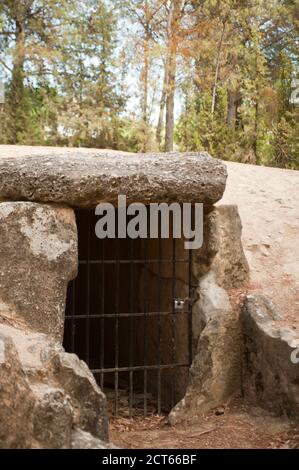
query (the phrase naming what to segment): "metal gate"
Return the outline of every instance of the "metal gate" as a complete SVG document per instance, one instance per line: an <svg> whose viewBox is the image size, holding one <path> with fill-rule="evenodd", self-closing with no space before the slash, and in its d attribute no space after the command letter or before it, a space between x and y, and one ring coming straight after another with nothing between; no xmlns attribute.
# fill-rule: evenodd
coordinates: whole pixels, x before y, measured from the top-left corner
<svg viewBox="0 0 299 470"><path fill-rule="evenodd" d="M138 414L145 415L168 412L184 395L188 379L188 373L192 358L192 329L191 306L192 293L191 274L191 250L184 250L183 240L173 239L112 239L98 240L95 235L96 218L92 210L79 210L76 214L78 230L79 248L79 268L77 278L69 285L67 299L64 345L68 352L74 352L88 364L101 388L106 393L111 414L131 416Z"/></svg>

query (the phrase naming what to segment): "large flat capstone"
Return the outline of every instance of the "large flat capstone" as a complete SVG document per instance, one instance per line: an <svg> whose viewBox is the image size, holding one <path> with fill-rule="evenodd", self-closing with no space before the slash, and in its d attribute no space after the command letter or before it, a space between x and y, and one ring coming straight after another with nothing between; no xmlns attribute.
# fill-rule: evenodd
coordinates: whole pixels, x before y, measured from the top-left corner
<svg viewBox="0 0 299 470"><path fill-rule="evenodd" d="M51 202L65 204L74 207L92 207L103 201L110 202L116 204L119 193L126 195L128 203L139 202L146 204L153 202L199 202L211 205L217 202L222 197L225 187L227 174L225 165L205 152L201 153L132 154L117 152L90 151L63 149L51 153L48 149L30 153L26 150L14 157L13 148L0 154L0 201L8 200L12 201L23 200L38 202Z"/></svg>

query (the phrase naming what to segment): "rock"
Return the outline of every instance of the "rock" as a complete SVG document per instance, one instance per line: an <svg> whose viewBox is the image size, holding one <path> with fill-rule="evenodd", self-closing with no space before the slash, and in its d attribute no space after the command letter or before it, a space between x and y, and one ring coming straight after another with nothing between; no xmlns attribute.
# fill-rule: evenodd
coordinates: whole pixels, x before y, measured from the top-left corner
<svg viewBox="0 0 299 470"><path fill-rule="evenodd" d="M80 412L78 418L78 424L82 430L86 431L103 440L108 440L108 419L106 413L106 401L105 396L99 388L93 376L85 362L81 361L75 354L70 354L62 352L56 355L53 359L53 363L55 368L55 375L66 390L76 402L80 403Z"/></svg>
<svg viewBox="0 0 299 470"><path fill-rule="evenodd" d="M23 372L15 346L10 336L4 332L0 330L0 449L9 448L22 449L27 448L32 445L33 423L33 412L35 401L33 394Z"/></svg>
<svg viewBox="0 0 299 470"><path fill-rule="evenodd" d="M212 270L215 273L217 284L223 288L228 289L242 286L249 278L249 267L244 252L241 239L242 231L242 226L237 206L231 205L216 206L207 214L204 220L204 240L202 248L195 254L194 259L196 276L199 277Z"/></svg>
<svg viewBox="0 0 299 470"><path fill-rule="evenodd" d="M242 371L242 384L244 397L277 414L299 419L299 365L292 362L291 355L299 345L299 338L291 328L281 327L276 323L281 317L280 313L271 300L260 294L247 296L242 311L242 316L244 339L243 364Z"/></svg>
<svg viewBox="0 0 299 470"><path fill-rule="evenodd" d="M210 206L222 197L225 187L227 174L225 165L205 152L180 154L176 153L162 154L114 154L102 152L85 152L75 149L70 153L62 148L59 154L55 153L43 152L39 155L31 154L18 156L13 158L8 154L0 159L0 200L26 200L38 202L52 202L77 207L93 207L102 201L117 204L118 194L126 194L128 203L141 202L147 204L154 202L202 202Z"/></svg>
<svg viewBox="0 0 299 470"><path fill-rule="evenodd" d="M60 344L53 341L47 335L25 331L0 323L0 448L74 448L78 442L87 441L93 446L108 440L108 421L106 409L106 400L104 395L97 385L86 364L74 355L65 353Z"/></svg>
<svg viewBox="0 0 299 470"><path fill-rule="evenodd" d="M237 315L232 309L226 291L215 283L214 273L210 272L201 279L198 290L200 297L193 310L193 335L199 339L196 348L195 354L190 371L190 379L186 394L182 401L178 403L170 413L169 422L173 425L185 420L194 419L209 410L221 404L228 399L231 395L240 390L240 328Z"/></svg>
<svg viewBox="0 0 299 470"><path fill-rule="evenodd" d="M239 318L239 309L231 306L228 293L229 289L242 286L249 279L249 267L242 248L241 237L242 228L238 211L236 206L220 206L213 209L205 215L204 224L204 242L202 248L193 254L193 270L194 278L198 279L197 298L192 310L192 328L194 357L190 372L189 384L184 398L174 408L170 413L169 420L171 424L176 424L181 421L192 419L221 404L234 394L241 390L241 326Z"/></svg>
<svg viewBox="0 0 299 470"><path fill-rule="evenodd" d="M230 311L231 308L227 292L216 283L215 279L215 275L213 272L209 272L201 278L197 292L198 296L198 300L193 308L192 329L193 336L195 340L200 337L203 330L210 321L221 318L225 314Z"/></svg>
<svg viewBox="0 0 299 470"><path fill-rule="evenodd" d="M36 403L34 411L33 424L33 434L35 438L43 448L50 448L54 449L71 447L71 437L73 422L73 415L74 413L70 397L65 394L64 390L58 388L50 387L45 384L31 385L31 388L34 393L36 399Z"/></svg>
<svg viewBox="0 0 299 470"><path fill-rule="evenodd" d="M116 449L117 447L110 443L105 442L99 439L94 437L90 434L84 431L78 429L73 432L72 437L72 448L75 449Z"/></svg>
<svg viewBox="0 0 299 470"><path fill-rule="evenodd" d="M66 293L68 282L76 276L77 270L77 232L74 213L72 209L62 207L26 202L1 202L0 207L0 313L11 315L11 312L24 319L31 328L51 335L58 340L62 340L63 334Z"/></svg>

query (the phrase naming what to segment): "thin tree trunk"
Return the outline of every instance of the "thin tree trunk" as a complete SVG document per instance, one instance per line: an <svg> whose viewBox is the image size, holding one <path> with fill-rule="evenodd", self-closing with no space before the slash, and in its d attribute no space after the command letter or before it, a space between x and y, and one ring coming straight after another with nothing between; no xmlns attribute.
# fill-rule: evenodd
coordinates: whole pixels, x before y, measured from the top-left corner
<svg viewBox="0 0 299 470"><path fill-rule="evenodd" d="M176 67L178 39L177 36L179 24L181 17L182 1L177 0L173 0L170 7L168 22L168 68L167 88L166 99L166 112L165 135L165 151L168 152L173 150L174 126L174 100L176 81Z"/></svg>
<svg viewBox="0 0 299 470"><path fill-rule="evenodd" d="M176 66L176 56L172 53L169 60L169 66L167 90L166 105L166 113L165 136L165 152L173 151L174 127L174 98L175 88Z"/></svg>
<svg viewBox="0 0 299 470"><path fill-rule="evenodd" d="M149 123L148 122L148 89L149 67L148 46L148 39L146 36L144 43L144 60L142 76L143 90L142 112L142 118L145 124Z"/></svg>
<svg viewBox="0 0 299 470"><path fill-rule="evenodd" d="M259 103L257 98L255 105L255 111L254 130L253 149L256 163L259 164L258 149L258 141L259 121Z"/></svg>
<svg viewBox="0 0 299 470"><path fill-rule="evenodd" d="M234 129L236 128L237 114L237 108L239 100L239 94L237 90L228 90L228 102L227 117L226 121L229 128Z"/></svg>
<svg viewBox="0 0 299 470"><path fill-rule="evenodd" d="M164 71L164 75L162 92L160 102L159 116L157 125L156 134L156 139L160 147L161 144L162 138L162 135L161 137L163 125L166 101L167 85L168 74L167 67L167 61L165 61Z"/></svg>
<svg viewBox="0 0 299 470"><path fill-rule="evenodd" d="M18 143L20 133L24 131L24 112L22 108L24 100L24 73L25 51L25 35L24 26L22 22L18 20L15 20L15 26L16 30L15 37L15 51L13 63L11 90L11 112L12 118L11 139L11 143L15 144Z"/></svg>
<svg viewBox="0 0 299 470"><path fill-rule="evenodd" d="M213 115L215 111L216 97L218 82L220 66L220 59L225 32L226 22L224 21L220 40L218 46L218 47L215 72L214 82L212 94L212 98L211 113Z"/></svg>
<svg viewBox="0 0 299 470"><path fill-rule="evenodd" d="M143 44L143 68L141 76L142 85L143 89L142 98L142 118L144 125L144 139L141 151L146 153L148 149L148 119L149 121L148 112L148 108L149 86L149 54L150 32L150 25L149 10L148 1L146 0L144 6L144 14L146 22L145 25L145 34Z"/></svg>

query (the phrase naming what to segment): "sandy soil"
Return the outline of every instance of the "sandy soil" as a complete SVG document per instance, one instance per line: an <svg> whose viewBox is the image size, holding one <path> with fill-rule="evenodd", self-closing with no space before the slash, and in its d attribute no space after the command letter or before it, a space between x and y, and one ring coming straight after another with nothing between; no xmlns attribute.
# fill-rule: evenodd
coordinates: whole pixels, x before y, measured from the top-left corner
<svg viewBox="0 0 299 470"><path fill-rule="evenodd" d="M285 322L297 329L299 338L299 171L286 170L227 162L228 178L226 190L220 204L237 204L243 225L243 244L251 269L251 291L260 291L271 297L279 307Z"/></svg>

